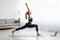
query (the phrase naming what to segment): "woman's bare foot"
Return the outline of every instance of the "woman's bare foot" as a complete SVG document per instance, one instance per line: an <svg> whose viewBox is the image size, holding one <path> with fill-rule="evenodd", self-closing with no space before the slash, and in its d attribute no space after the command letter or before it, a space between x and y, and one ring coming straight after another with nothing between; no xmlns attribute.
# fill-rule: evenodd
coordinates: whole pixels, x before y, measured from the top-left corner
<svg viewBox="0 0 60 40"><path fill-rule="evenodd" d="M42 35L37 32L37 36L41 36Z"/></svg>
<svg viewBox="0 0 60 40"><path fill-rule="evenodd" d="M37 36L42 36L39 34L37 34Z"/></svg>
<svg viewBox="0 0 60 40"><path fill-rule="evenodd" d="M12 30L12 35L14 35L14 32Z"/></svg>
<svg viewBox="0 0 60 40"><path fill-rule="evenodd" d="M14 32L16 31L12 31L12 35L14 35Z"/></svg>

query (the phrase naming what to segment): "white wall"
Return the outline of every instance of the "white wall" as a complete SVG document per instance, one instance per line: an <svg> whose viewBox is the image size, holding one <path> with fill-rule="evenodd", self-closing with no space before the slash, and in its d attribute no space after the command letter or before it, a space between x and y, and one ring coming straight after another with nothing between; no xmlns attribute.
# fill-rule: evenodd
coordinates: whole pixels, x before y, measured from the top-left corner
<svg viewBox="0 0 60 40"><path fill-rule="evenodd" d="M0 0L0 19L6 19L17 18L17 14L16 16L17 13L18 7L18 0Z"/></svg>
<svg viewBox="0 0 60 40"><path fill-rule="evenodd" d="M30 9L32 13L33 21L33 23L38 24L39 28L39 29L43 30L54 31L60 31L60 10L59 12L60 8L60 1L58 0L37 0L39 1L35 0L31 0L25 1L27 0L24 1L20 0L21 4L23 7L19 8L22 10L20 10L21 12L20 17L21 15L21 23L22 25L26 23L24 22L26 22L24 18L25 16L24 15L26 11L26 7L24 3L25 2L27 2ZM24 10L24 11L23 12L23 10Z"/></svg>
<svg viewBox="0 0 60 40"><path fill-rule="evenodd" d="M59 12L60 8L60 0L37 0L39 1L35 0L0 0L0 18L5 18L3 19L8 18L16 18L20 17L21 19L21 26L25 24L27 22L25 18L25 14L27 10L26 5L25 7L25 2L27 2L30 9L32 13L33 21L34 24L38 24L39 28L39 29L43 30L54 31L60 31L60 10Z"/></svg>
<svg viewBox="0 0 60 40"><path fill-rule="evenodd" d="M59 12L60 8L60 1L58 0L41 0L42 2L41 6L42 4L41 12L42 10L41 15L41 23L40 26L41 24L41 29L51 31L60 31L60 10Z"/></svg>

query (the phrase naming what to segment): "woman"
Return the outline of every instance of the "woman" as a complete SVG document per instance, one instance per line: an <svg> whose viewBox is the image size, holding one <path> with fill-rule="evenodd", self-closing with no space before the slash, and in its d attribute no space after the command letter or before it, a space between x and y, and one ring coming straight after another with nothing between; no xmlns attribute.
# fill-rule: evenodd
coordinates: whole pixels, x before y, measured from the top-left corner
<svg viewBox="0 0 60 40"><path fill-rule="evenodd" d="M32 14L29 9L27 3L25 3L26 6L28 10L25 15L25 18L28 19L28 21L25 25L20 28L17 28L12 31L13 36L14 34L14 32L20 30L24 29L25 28L31 28L35 27L36 28L37 36L41 35L38 33L38 25L34 24L32 24L33 18L32 20L31 14ZM29 18L27 18L27 17L28 17Z"/></svg>

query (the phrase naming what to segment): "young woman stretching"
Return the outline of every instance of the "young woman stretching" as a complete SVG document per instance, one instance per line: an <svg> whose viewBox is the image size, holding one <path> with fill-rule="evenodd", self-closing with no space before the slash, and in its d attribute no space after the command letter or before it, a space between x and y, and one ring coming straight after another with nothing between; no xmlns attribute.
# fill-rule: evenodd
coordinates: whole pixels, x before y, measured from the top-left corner
<svg viewBox="0 0 60 40"><path fill-rule="evenodd" d="M24 29L25 28L31 28L35 27L36 29L37 36L41 35L38 33L38 25L34 24L32 24L33 18L31 17L31 13L28 7L27 3L25 3L26 6L28 10L25 15L25 18L29 20L28 21L24 26L23 26L19 28L14 29L12 32L13 36L14 34L14 32L20 30ZM28 17L29 18L27 18L27 17Z"/></svg>

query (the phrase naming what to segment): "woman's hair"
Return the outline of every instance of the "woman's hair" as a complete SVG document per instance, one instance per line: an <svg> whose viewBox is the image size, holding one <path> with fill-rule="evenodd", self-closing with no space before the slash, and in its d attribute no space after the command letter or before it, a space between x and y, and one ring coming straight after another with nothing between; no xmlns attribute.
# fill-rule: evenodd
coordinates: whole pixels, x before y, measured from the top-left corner
<svg viewBox="0 0 60 40"><path fill-rule="evenodd" d="M25 14L25 18L27 19L27 14Z"/></svg>

